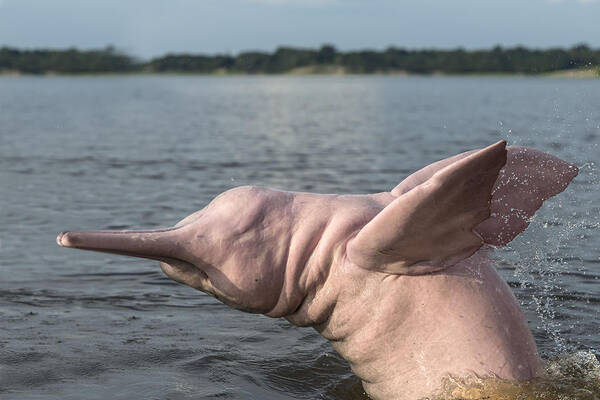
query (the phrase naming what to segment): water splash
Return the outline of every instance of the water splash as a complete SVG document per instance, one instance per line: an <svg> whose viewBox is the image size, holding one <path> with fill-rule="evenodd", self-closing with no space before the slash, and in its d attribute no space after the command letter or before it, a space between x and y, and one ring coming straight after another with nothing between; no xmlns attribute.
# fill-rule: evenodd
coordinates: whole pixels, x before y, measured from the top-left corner
<svg viewBox="0 0 600 400"><path fill-rule="evenodd" d="M481 400L485 399L502 400L594 400L600 398L600 363L594 354L590 352L581 351L579 352L562 354L551 360L545 362L541 376L532 380L519 383L495 378L486 378L474 377L466 379L446 378L443 383L443 388L438 396L431 398L437 400Z"/></svg>
<svg viewBox="0 0 600 400"><path fill-rule="evenodd" d="M569 189L555 198L549 200L533 219L527 231L518 237L510 244L496 254L499 264L508 262L514 278L519 286L519 299L525 309L534 310L537 317L537 329L542 331L554 345L552 349L546 349L545 357L576 350L565 338L564 331L569 328L562 325L559 313L564 310L562 296L567 292L562 278L566 274L576 272L584 275L589 271L584 262L585 257L595 257L585 252L579 245L580 240L596 234L600 226L600 213L595 205L596 200L594 195L599 181L595 164L590 162L581 166L578 187ZM566 210L583 210L578 212Z"/></svg>

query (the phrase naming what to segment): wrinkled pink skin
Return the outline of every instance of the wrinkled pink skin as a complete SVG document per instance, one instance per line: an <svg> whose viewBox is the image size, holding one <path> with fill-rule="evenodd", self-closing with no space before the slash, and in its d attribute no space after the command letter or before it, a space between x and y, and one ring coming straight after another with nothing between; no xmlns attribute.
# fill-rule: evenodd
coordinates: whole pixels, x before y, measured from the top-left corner
<svg viewBox="0 0 600 400"><path fill-rule="evenodd" d="M487 245L504 245L525 228L543 200L562 191L577 174L577 168L554 157L531 149L512 147L505 151L503 141L478 152L468 152L433 164L413 174L390 192L366 195L328 195L288 192L252 187L235 188L218 196L206 207L179 222L175 228L159 231L119 232L64 232L56 240L63 246L156 259L169 277L213 296L230 306L245 311L285 318L295 325L314 327L345 358L362 381L367 394L376 399L416 399L436 393L444 376L496 376L517 381L535 377L539 362L536 346L515 296L487 259ZM456 167L459 161L474 163Z"/></svg>

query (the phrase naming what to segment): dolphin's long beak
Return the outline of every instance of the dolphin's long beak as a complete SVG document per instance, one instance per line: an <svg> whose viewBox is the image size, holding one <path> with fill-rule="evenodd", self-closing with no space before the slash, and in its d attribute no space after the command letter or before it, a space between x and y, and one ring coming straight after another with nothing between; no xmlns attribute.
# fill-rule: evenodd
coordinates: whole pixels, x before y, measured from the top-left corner
<svg viewBox="0 0 600 400"><path fill-rule="evenodd" d="M139 231L93 231L81 232L69 231L60 233L57 237L57 242L60 246L80 249L119 254L129 256L153 259L160 261L166 261L180 258L182 246L181 237L178 231L182 228L170 228L170 229Z"/></svg>

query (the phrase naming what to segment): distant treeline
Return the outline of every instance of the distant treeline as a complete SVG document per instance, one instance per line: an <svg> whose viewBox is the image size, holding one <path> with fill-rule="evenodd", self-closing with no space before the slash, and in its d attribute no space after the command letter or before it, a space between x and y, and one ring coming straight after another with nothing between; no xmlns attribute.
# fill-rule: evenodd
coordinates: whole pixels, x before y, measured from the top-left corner
<svg viewBox="0 0 600 400"><path fill-rule="evenodd" d="M324 45L319 50L282 47L271 53L258 51L242 52L236 56L222 55L170 54L144 62L117 51L112 46L102 50L22 50L6 47L0 48L0 71L36 74L51 73L67 74L88 73L169 72L194 73L218 73L271 74L295 72L387 73L400 72L423 74L440 73L457 74L480 73L511 73L532 74L600 66L600 49L594 49L582 44L569 49L555 48L541 50L522 47L504 48L497 46L489 50L466 50L461 48L450 50L410 50L392 47L382 51L367 50L342 52L330 45Z"/></svg>
<svg viewBox="0 0 600 400"><path fill-rule="evenodd" d="M89 73L110 73L131 72L140 70L142 65L129 56L116 51L111 46L101 50L95 50L81 51L76 49L60 50L20 50L3 46L0 50L0 72L18 72L32 74L57 73L66 74Z"/></svg>

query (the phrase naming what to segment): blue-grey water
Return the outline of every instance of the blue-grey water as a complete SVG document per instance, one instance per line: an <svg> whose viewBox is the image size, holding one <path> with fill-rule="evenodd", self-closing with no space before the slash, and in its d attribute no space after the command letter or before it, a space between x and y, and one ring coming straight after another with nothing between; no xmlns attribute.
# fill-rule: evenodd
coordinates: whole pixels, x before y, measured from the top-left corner
<svg viewBox="0 0 600 400"><path fill-rule="evenodd" d="M167 280L155 262L59 248L54 241L59 230L156 228L171 225L206 204L219 193L234 186L250 184L298 191L359 193L389 190L409 173L433 161L505 138L512 144L532 146L576 163L582 171L566 192L546 202L529 229L507 248L496 253L498 268L516 292L544 358L584 354L588 357L600 353L600 194L598 169L600 134L600 80L569 80L536 78L351 76L335 77L210 77L182 76L48 77L0 77L0 399L366 399L361 387L345 363L313 329L292 327L287 321L233 311L207 295Z"/></svg>

